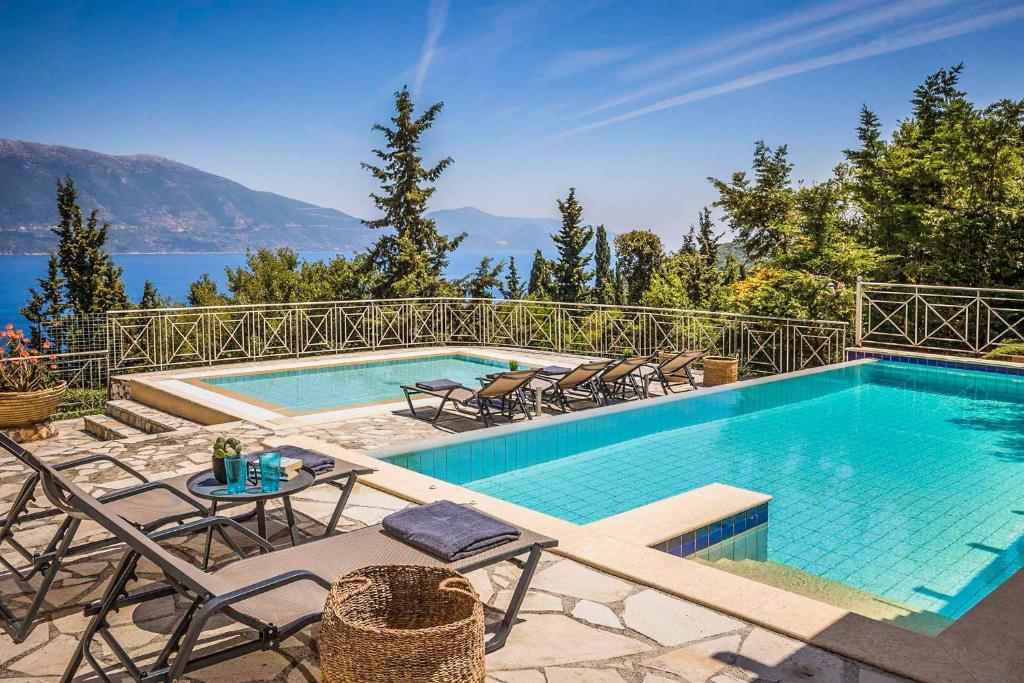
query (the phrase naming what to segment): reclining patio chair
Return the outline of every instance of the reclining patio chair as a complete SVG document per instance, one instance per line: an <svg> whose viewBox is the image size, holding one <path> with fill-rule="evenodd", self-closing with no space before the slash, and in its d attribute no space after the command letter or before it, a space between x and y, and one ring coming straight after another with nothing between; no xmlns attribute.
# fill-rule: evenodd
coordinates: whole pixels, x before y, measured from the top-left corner
<svg viewBox="0 0 1024 683"><path fill-rule="evenodd" d="M543 400L558 406L562 412L568 412L569 405L573 400L588 399L593 401L598 407L604 403L602 392L598 384L598 376L612 364L612 360L603 360L581 364L557 378L543 374L543 370L528 385L531 390L541 390Z"/></svg>
<svg viewBox="0 0 1024 683"><path fill-rule="evenodd" d="M485 645L487 653L502 647L508 637L543 549L555 546L557 541L520 528L520 538L461 560L446 562L386 534L380 524L266 554L240 558L208 574L164 549L157 541L210 528L231 529L264 546L270 545L231 518L210 517L147 535L123 520L112 507L81 490L53 468L43 463L40 472L44 492L51 503L75 519L93 519L127 547L94 613L60 682L70 683L83 657L102 681L108 677L89 650L94 637L101 636L130 677L137 681L174 681L189 672L256 651L279 648L282 642L303 628L320 621L332 580L357 569L384 563L444 567L464 573L527 553L528 557L513 596L497 628ZM167 643L146 670L140 669L118 642L107 621L110 612L127 604L138 604L140 600L124 597L128 584L136 578L135 568L143 557L162 571L167 583L163 590L146 592L150 599L178 593L190 603L169 634ZM220 615L256 631L255 638L195 653L196 645L210 618Z"/></svg>
<svg viewBox="0 0 1024 683"><path fill-rule="evenodd" d="M424 395L440 398L441 402L430 422L435 424L441 416L446 405L450 402L457 412L479 418L486 427L491 425L495 414L506 415L512 420L517 407L525 414L526 418L533 419L523 390L538 373L539 369L504 372L492 378L483 380L483 386L476 390L457 384L443 388L432 388L428 382L402 386L409 408L413 415L419 417L411 399L417 395Z"/></svg>
<svg viewBox="0 0 1024 683"><path fill-rule="evenodd" d="M31 470L4 519L0 523L0 549L5 542L27 561L27 567L18 568L0 554L0 562L18 581L27 582L38 573L43 577L24 616L20 619L0 600L0 616L8 622L14 642L22 642L32 630L36 616L65 559L94 552L115 543L116 539L104 538L74 545L81 519L66 515L41 553L32 552L15 538L15 526L64 514L60 508L50 507L30 512L28 508L35 500L35 491L40 478L41 461L6 435L0 434L0 452L6 451ZM135 478L140 483L100 496L108 508L143 532L149 532L167 525L210 514L208 503L195 497L188 491L186 483L194 473L176 476L165 480L150 481L134 469L109 455L91 455L54 466L54 470L65 472L91 463L106 462ZM370 473L371 469L336 459L335 470L317 477L317 484L330 484L342 492L325 531L325 536L333 532L359 475ZM211 535L214 531L230 544L222 529L212 529L208 535L204 563L208 561ZM286 513L291 517L290 503L286 502Z"/></svg>
<svg viewBox="0 0 1024 683"><path fill-rule="evenodd" d="M657 380L665 393L678 393L674 387L686 384L694 390L698 388L690 366L698 360L704 357L705 353L698 351L684 351L678 353L664 352L658 353L657 362L652 367L651 371L644 375L644 391L649 397L651 384Z"/></svg>
<svg viewBox="0 0 1024 683"><path fill-rule="evenodd" d="M598 377L599 386L607 399L618 398L627 400L627 391L631 391L637 399L646 397L642 379L642 370L655 356L634 356L632 357L625 357L613 364Z"/></svg>

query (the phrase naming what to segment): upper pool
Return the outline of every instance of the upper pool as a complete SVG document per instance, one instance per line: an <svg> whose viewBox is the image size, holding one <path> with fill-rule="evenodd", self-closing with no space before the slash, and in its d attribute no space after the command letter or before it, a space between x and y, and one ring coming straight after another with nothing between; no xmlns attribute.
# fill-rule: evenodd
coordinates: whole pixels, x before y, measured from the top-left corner
<svg viewBox="0 0 1024 683"><path fill-rule="evenodd" d="M830 370L672 399L660 399L550 421L525 428L507 428L482 437L388 457L396 464L580 524L590 522L715 481L773 495L768 535L768 559L904 604L956 619L1024 565L1021 537L1024 527L1024 377L881 362L860 362Z"/></svg>
<svg viewBox="0 0 1024 683"><path fill-rule="evenodd" d="M245 400L253 400L269 407L297 413L310 412L397 400L403 398L402 385L442 378L446 378L471 386L478 386L478 377L508 368L508 362L464 354L435 355L341 364L311 368L250 374L201 378L196 383Z"/></svg>

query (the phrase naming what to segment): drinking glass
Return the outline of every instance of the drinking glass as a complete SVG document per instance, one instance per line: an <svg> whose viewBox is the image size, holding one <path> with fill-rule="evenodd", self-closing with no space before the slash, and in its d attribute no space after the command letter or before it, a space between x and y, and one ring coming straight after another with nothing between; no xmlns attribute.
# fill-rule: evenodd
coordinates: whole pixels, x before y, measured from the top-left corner
<svg viewBox="0 0 1024 683"><path fill-rule="evenodd" d="M279 491L281 470L281 455L275 452L261 454L259 458L260 480L261 490L264 492L274 492Z"/></svg>
<svg viewBox="0 0 1024 683"><path fill-rule="evenodd" d="M227 484L227 490L229 494L238 494L245 493L246 489L247 471L247 465L248 461L246 457L239 455L234 456L228 456L224 458L224 465Z"/></svg>

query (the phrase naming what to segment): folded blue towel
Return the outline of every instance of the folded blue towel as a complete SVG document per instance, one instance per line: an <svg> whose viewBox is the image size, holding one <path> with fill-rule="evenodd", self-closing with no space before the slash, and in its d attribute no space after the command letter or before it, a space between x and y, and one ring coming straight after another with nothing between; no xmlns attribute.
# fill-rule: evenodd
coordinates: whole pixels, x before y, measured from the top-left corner
<svg viewBox="0 0 1024 683"><path fill-rule="evenodd" d="M545 375L566 375L572 372L572 368L568 368L563 365L549 365L540 369L540 374Z"/></svg>
<svg viewBox="0 0 1024 683"><path fill-rule="evenodd" d="M430 391L445 391L451 389L458 388L463 386L461 383L453 381L449 379L439 379L422 382L417 382L416 387Z"/></svg>
<svg viewBox="0 0 1024 683"><path fill-rule="evenodd" d="M382 526L390 534L401 540L449 562L469 557L519 538L520 532L517 528L476 510L445 500L421 506L412 507L389 515L383 519Z"/></svg>

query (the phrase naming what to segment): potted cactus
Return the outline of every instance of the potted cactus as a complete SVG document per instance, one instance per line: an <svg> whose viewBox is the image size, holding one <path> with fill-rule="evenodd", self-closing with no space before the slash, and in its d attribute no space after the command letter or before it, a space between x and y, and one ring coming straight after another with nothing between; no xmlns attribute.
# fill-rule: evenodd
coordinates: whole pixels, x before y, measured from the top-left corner
<svg viewBox="0 0 1024 683"><path fill-rule="evenodd" d="M219 437L215 442L213 447L212 466L213 472L215 477L218 482L226 484L227 480L224 465L224 459L231 457L241 457L241 444L236 438L229 438Z"/></svg>
<svg viewBox="0 0 1024 683"><path fill-rule="evenodd" d="M511 371L516 371L520 368L520 364L518 361L514 360L510 360L508 363L509 369Z"/></svg>

